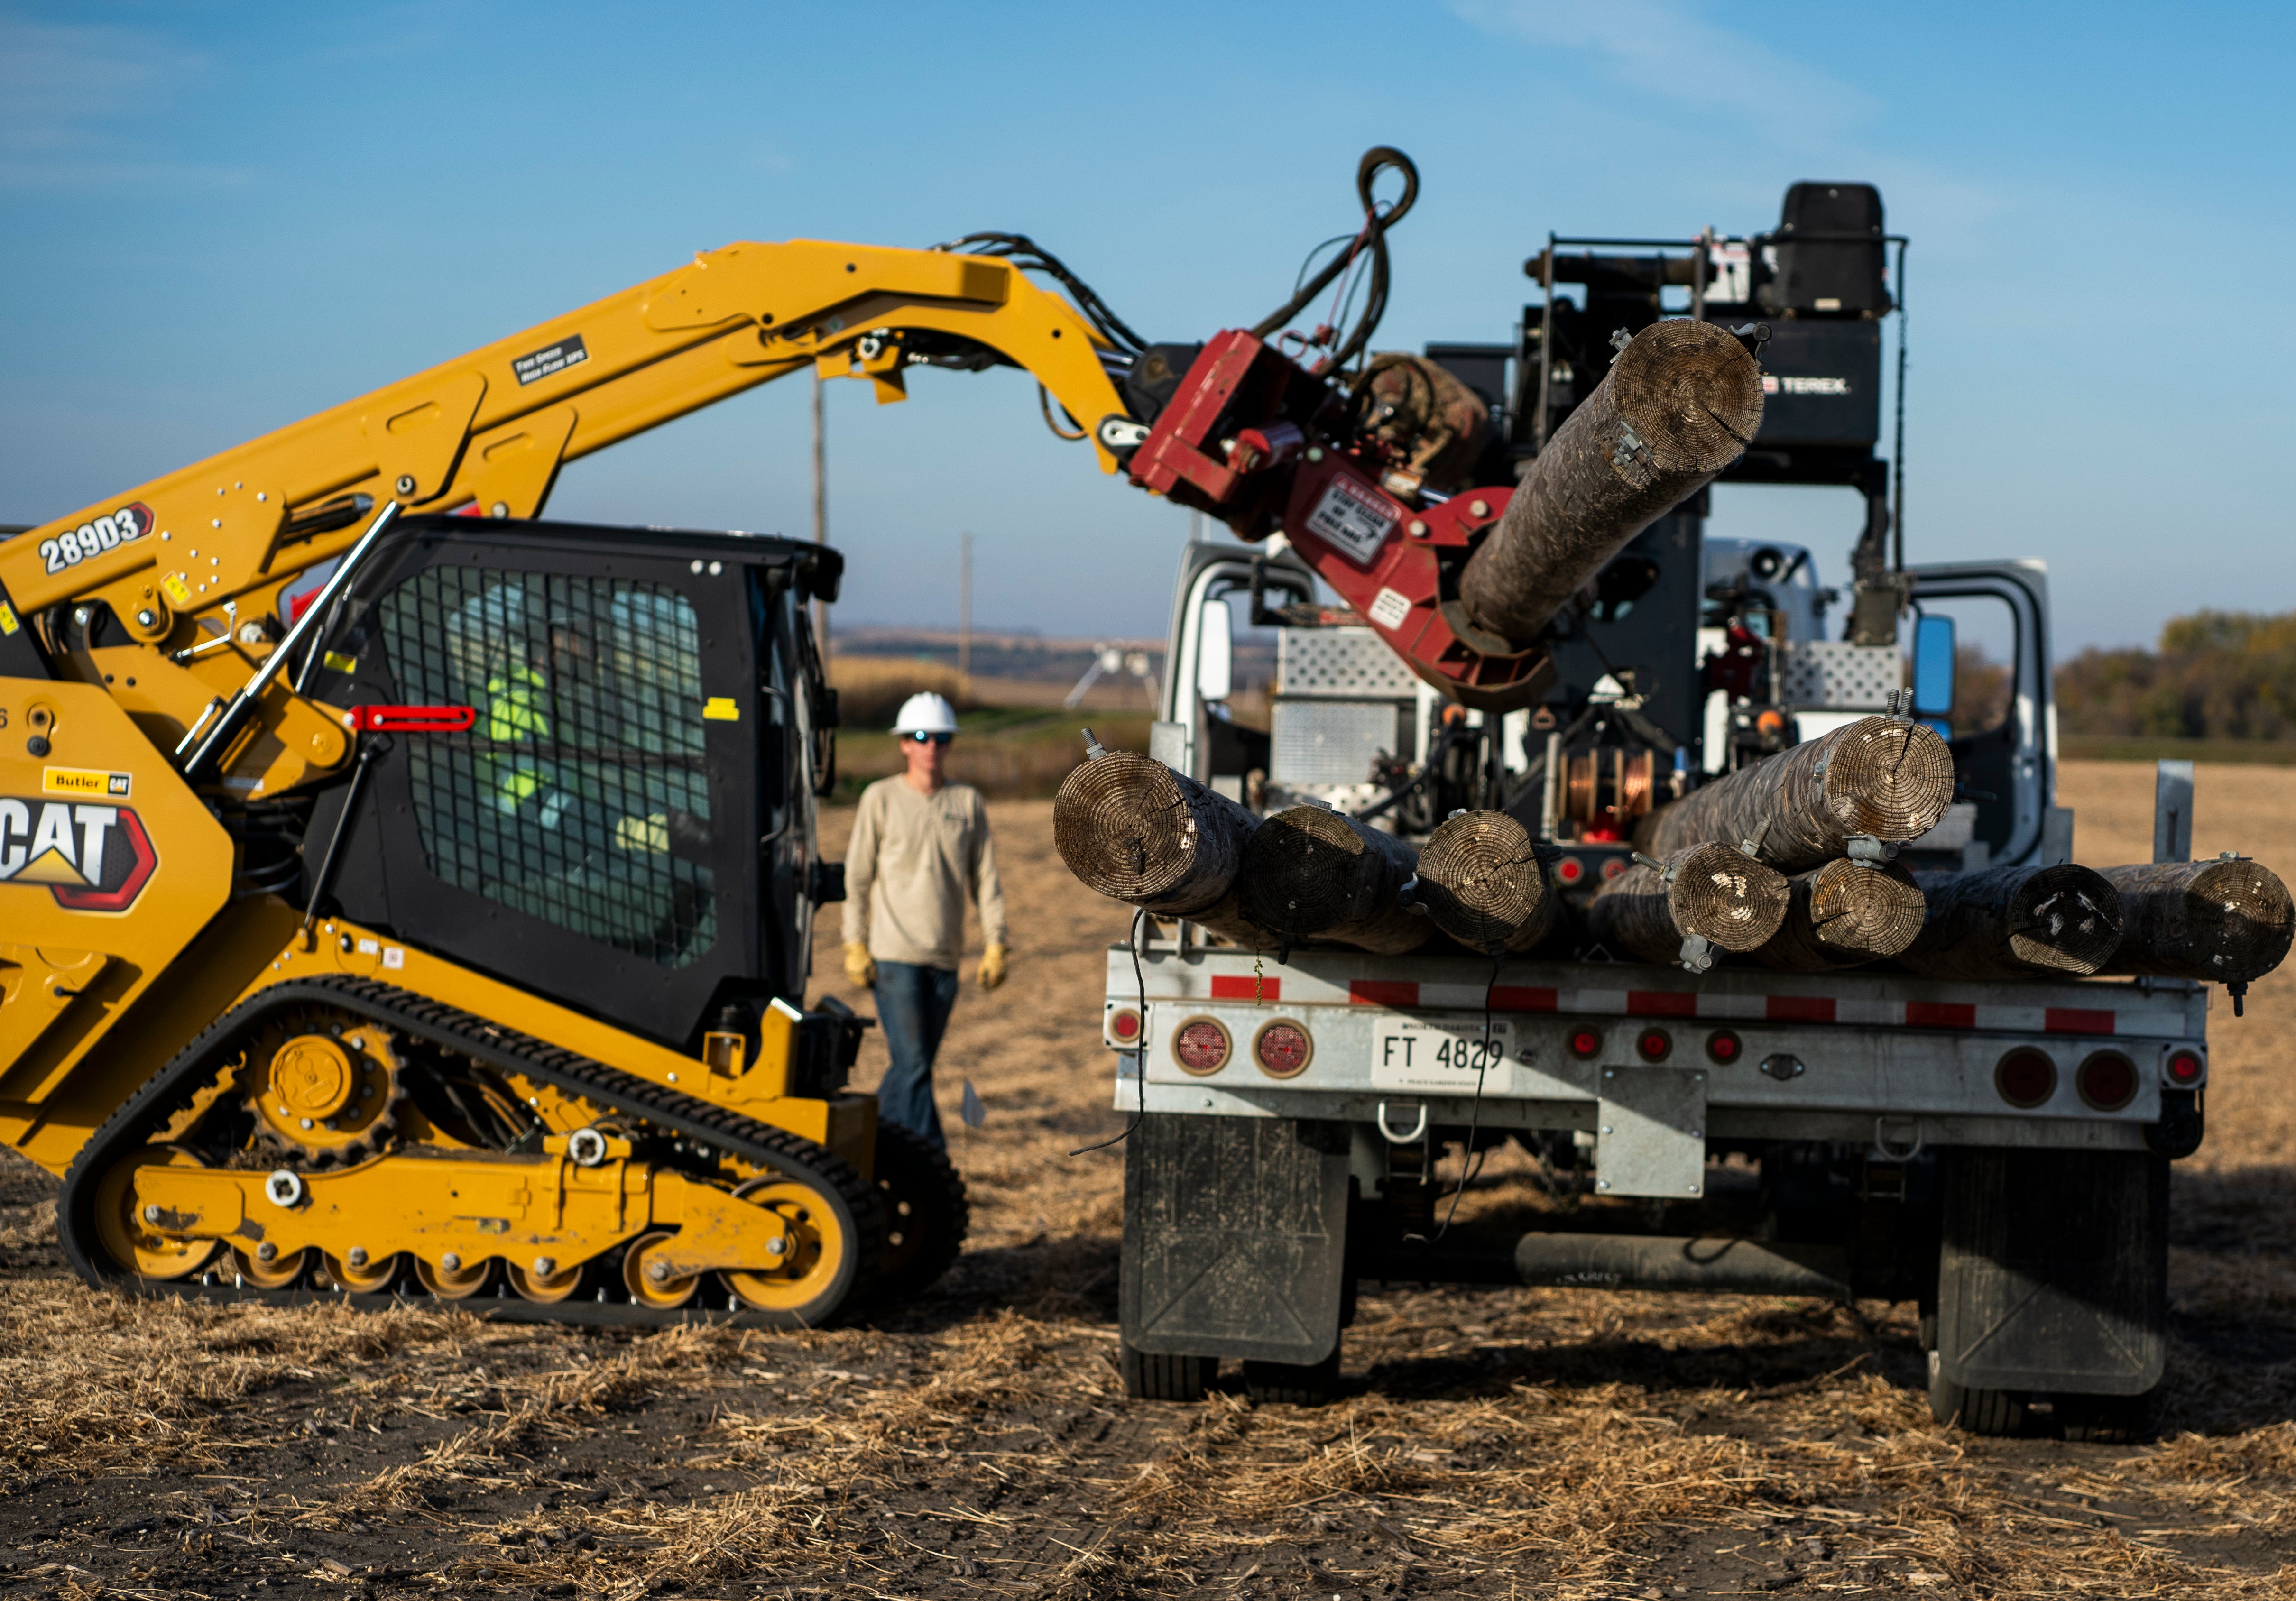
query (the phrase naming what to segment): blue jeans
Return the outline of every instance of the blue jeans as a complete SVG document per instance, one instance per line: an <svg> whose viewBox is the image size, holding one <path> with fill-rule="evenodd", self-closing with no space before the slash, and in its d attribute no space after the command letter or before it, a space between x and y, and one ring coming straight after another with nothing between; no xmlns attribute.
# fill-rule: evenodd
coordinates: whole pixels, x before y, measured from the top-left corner
<svg viewBox="0 0 2296 1601"><path fill-rule="evenodd" d="M880 1120L900 1125L943 1150L947 1147L934 1095L931 1067L958 992L960 979L957 970L880 960L874 990L880 1022L891 1060L877 1092Z"/></svg>

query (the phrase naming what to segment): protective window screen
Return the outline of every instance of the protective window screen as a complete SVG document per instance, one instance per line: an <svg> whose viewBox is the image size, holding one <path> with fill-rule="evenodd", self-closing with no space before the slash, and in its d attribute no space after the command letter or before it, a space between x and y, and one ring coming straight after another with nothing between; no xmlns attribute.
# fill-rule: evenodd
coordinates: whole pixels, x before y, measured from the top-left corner
<svg viewBox="0 0 2296 1601"><path fill-rule="evenodd" d="M589 577L441 565L396 587L380 605L381 636L401 695L410 703L472 705L479 718L469 735L405 735L414 817L432 874L451 885L668 968L685 967L706 954L716 937L716 910L707 859L710 824L697 619L687 599L667 586Z"/></svg>

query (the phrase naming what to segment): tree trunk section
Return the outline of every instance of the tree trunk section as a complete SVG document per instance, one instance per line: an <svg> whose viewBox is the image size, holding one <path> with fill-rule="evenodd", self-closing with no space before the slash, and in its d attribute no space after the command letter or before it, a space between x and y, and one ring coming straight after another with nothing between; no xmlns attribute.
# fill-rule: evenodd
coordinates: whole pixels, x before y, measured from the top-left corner
<svg viewBox="0 0 2296 1601"><path fill-rule="evenodd" d="M2273 971L2289 953L2296 916L2288 890L2280 877L2251 858L2218 858L2202 861L2115 866L2100 870L2120 894L2124 929L2120 948L2103 970L2110 973L2169 976L2210 982L2244 983Z"/></svg>
<svg viewBox="0 0 2296 1601"><path fill-rule="evenodd" d="M1469 618L1480 628L1526 646L1535 641L1551 620L1627 542L1740 457L1760 425L1763 404L1759 367L1736 339L1715 324L1669 319L1645 328L1620 353L1591 395L1574 410L1537 456L1496 525L1464 566L1458 592Z"/></svg>
<svg viewBox="0 0 2296 1601"><path fill-rule="evenodd" d="M1398 893L1416 871L1417 854L1408 844L1345 815L1322 807L1303 804L1268 817L1246 843L1238 883L1242 915L1287 941L1313 938L1334 940L1384 955L1403 954L1424 943L1434 931L1431 918L1404 908Z"/></svg>
<svg viewBox="0 0 2296 1601"><path fill-rule="evenodd" d="M1559 899L1521 823L1503 811L1472 811L1453 817L1439 825L1417 856L1418 898L1440 932L1463 944L1485 951L1497 947L1517 955L1535 948L1554 926Z"/></svg>
<svg viewBox="0 0 2296 1601"><path fill-rule="evenodd" d="M1909 970L1928 977L1980 981L2039 976L2086 976L2100 971L2121 944L2123 924L2120 893L2103 876L2087 867L2069 864L2045 867L2005 866L1975 874L1925 873L1915 875L1928 905L1923 932L1897 959Z"/></svg>
<svg viewBox="0 0 2296 1601"><path fill-rule="evenodd" d="M1151 758L1128 751L1110 751L1071 770L1056 794L1054 817L1054 846L1072 874L1089 889L1162 916L1197 920L1231 895L1247 842L1260 823L1248 809Z"/></svg>
<svg viewBox="0 0 2296 1601"><path fill-rule="evenodd" d="M1808 973L1824 972L1898 956L1918 937L1925 919L1925 898L1909 873L1894 864L1869 864L1841 858L1789 879L1792 899L1779 932L1751 953L1756 961L1780 970Z"/></svg>
<svg viewBox="0 0 2296 1601"><path fill-rule="evenodd" d="M1807 871L1846 854L1850 837L1863 834L1890 842L1915 839L1939 823L1951 802L1956 776L1950 752L1941 737L1925 725L1874 715L1702 784L1689 795L1652 813L1636 832L1643 850L1664 858L1701 842L1737 845L1759 836L1759 859L1785 874Z"/></svg>
<svg viewBox="0 0 2296 1601"><path fill-rule="evenodd" d="M1724 951L1744 952L1759 948L1777 933L1791 895L1784 877L1730 846L1709 843L1693 846L1667 859L1665 874L1636 861L1603 887L1587 905L1588 933L1612 952L1660 965L1680 963L1684 941L1694 934Z"/></svg>

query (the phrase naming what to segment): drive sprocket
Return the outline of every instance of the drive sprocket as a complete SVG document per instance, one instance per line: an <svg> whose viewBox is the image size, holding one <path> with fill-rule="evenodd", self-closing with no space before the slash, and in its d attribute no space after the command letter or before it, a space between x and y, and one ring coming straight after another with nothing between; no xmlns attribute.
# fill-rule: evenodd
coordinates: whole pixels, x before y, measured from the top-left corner
<svg viewBox="0 0 2296 1601"><path fill-rule="evenodd" d="M348 1165L381 1152L394 1130L405 1096L404 1063L394 1032L368 1019L334 1016L313 1008L275 1021L251 1042L239 1074L261 1142L320 1166Z"/></svg>

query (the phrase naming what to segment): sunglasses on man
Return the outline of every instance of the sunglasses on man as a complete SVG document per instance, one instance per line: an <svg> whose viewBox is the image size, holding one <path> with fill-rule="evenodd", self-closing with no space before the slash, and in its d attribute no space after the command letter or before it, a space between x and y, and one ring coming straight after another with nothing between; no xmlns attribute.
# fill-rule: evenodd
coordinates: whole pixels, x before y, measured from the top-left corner
<svg viewBox="0 0 2296 1601"><path fill-rule="evenodd" d="M954 736L953 733L946 732L911 731L908 737L919 743L930 743L944 746L950 743Z"/></svg>

